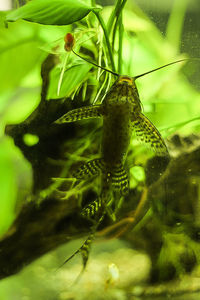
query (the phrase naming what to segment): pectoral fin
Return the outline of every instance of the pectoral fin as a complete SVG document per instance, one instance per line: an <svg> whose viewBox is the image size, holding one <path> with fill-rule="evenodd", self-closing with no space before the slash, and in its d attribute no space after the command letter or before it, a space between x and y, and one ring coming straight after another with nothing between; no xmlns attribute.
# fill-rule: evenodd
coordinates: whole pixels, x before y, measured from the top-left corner
<svg viewBox="0 0 200 300"><path fill-rule="evenodd" d="M80 120L84 120L85 119L101 117L103 114L103 109L102 105L95 105L93 106L87 106L72 110L62 116L62 117L55 121L55 123L60 124L64 123L73 122Z"/></svg>
<svg viewBox="0 0 200 300"><path fill-rule="evenodd" d="M73 177L79 179L88 179L96 176L100 174L100 173L104 168L104 161L101 159L95 159L81 165L73 174Z"/></svg>
<svg viewBox="0 0 200 300"><path fill-rule="evenodd" d="M143 142L149 144L150 148L154 150L155 151L157 155L164 156L168 156L169 155L167 147L164 141L159 132L156 128L147 117L141 113L139 114L133 115L132 122L133 128L138 139Z"/></svg>
<svg viewBox="0 0 200 300"><path fill-rule="evenodd" d="M99 214L99 213L102 208L102 202L100 197L97 199L96 199L92 202L86 206L82 209L81 214L82 216L88 219L90 219Z"/></svg>

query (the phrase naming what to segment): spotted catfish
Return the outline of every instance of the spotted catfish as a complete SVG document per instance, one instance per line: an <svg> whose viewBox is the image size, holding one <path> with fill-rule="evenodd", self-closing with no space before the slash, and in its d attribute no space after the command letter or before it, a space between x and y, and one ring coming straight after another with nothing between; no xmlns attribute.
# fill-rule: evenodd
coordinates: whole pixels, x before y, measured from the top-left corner
<svg viewBox="0 0 200 300"><path fill-rule="evenodd" d="M105 97L103 103L100 105L93 105L80 108L71 111L64 115L55 122L58 124L77 121L92 118L103 118L103 122L101 150L101 158L92 160L84 164L75 172L74 177L78 179L85 179L102 174L102 180L103 188L109 190L111 185L114 190L119 192L122 196L128 193L129 185L129 181L127 173L124 167L127 154L133 130L140 141L147 143L158 155L168 155L168 151L164 141L159 132L151 122L142 112L141 103L136 85L135 80L145 75L181 61L184 61L188 59L179 60L165 65L152 70L134 77L126 76L122 76L97 64L90 61L74 51L73 46L69 48L76 56L118 77Z"/></svg>
<svg viewBox="0 0 200 300"><path fill-rule="evenodd" d="M69 122L73 122L90 118L103 118L102 138L101 149L101 158L92 160L84 164L75 172L74 176L78 179L86 179L101 174L106 182L110 182L114 190L120 192L120 194L124 195L128 193L129 183L128 176L124 166L125 161L133 130L135 131L137 137L142 141L149 144L154 151L159 155L168 155L168 151L164 141L159 132L146 116L145 117L141 110L141 104L137 88L135 84L135 78L127 76L119 76L105 97L103 103L100 105L93 105L75 109L69 112L55 122L59 124Z"/></svg>
<svg viewBox="0 0 200 300"><path fill-rule="evenodd" d="M65 262L67 262L78 253L82 254L83 264L83 270L85 269L88 259L91 243L94 238L95 233L106 212L111 216L109 206L113 199L112 194L114 190L122 196L126 195L129 190L129 180L125 165L126 158L133 130L139 140L148 144L159 155L168 156L168 151L164 141L159 132L151 122L142 112L141 103L135 81L138 78L167 66L185 60L183 59L166 65L134 77L122 76L112 71L93 63L92 64L118 77L106 95L101 105L93 105L79 108L68 112L56 121L57 124L72 122L93 118L103 118L102 138L101 147L101 157L98 159L91 160L84 164L74 173L74 177L78 179L88 179L100 175L101 177L101 192L98 198L88 205L82 210L81 215L89 218L94 217L95 221L94 225L89 236L82 246L69 258ZM92 63L75 52L73 48L69 48L74 54L90 63Z"/></svg>

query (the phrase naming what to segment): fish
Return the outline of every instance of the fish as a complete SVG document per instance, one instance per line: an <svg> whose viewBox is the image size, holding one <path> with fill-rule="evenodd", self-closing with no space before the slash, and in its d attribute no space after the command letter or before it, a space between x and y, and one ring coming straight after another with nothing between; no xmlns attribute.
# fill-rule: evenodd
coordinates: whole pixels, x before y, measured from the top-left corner
<svg viewBox="0 0 200 300"><path fill-rule="evenodd" d="M123 196L127 194L129 190L129 180L127 171L125 168L125 163L133 131L140 141L148 144L157 155L166 156L170 155L164 140L158 130L146 116L142 112L142 108L138 90L136 86L134 77L126 76L119 76L110 89L103 100L102 104L86 106L72 110L65 114L56 121L57 124L69 123L94 118L102 118L103 120L101 148L101 154L99 159L94 159L87 162L82 165L75 171L73 175L76 179L85 180L101 175L102 175L103 181L111 184L114 191L118 192Z"/></svg>
<svg viewBox="0 0 200 300"><path fill-rule="evenodd" d="M119 74L100 66L84 58L73 50L70 43L70 50L76 55L97 67L109 72L118 77L115 81L105 96L103 102L98 105L90 105L71 110L54 122L57 124L70 123L95 118L102 118L103 120L100 157L82 164L78 169L71 175L78 180L88 180L100 176L101 180L101 188L100 196L82 209L81 215L89 219L94 218L94 222L91 228L91 232L81 247L64 262L64 264L80 252L83 260L83 268L81 274L84 270L88 260L91 244L95 237L95 234L106 213L111 216L112 212L110 208L116 194L120 197L126 196L129 192L129 176L126 167L126 160L133 132L139 140L147 145L159 156L170 156L164 140L158 130L154 125L142 112L142 106L137 87L135 81L140 77L175 63L183 61L188 59L182 59L165 65L139 75L134 77Z"/></svg>

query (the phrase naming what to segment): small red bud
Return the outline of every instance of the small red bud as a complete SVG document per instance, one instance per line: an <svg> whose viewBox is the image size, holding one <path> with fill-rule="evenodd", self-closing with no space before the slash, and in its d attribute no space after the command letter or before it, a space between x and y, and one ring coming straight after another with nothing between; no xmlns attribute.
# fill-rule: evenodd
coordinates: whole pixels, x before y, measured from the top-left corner
<svg viewBox="0 0 200 300"><path fill-rule="evenodd" d="M65 43L64 48L66 51L70 51L72 50L75 43L75 41L74 37L71 33L67 33L64 38Z"/></svg>

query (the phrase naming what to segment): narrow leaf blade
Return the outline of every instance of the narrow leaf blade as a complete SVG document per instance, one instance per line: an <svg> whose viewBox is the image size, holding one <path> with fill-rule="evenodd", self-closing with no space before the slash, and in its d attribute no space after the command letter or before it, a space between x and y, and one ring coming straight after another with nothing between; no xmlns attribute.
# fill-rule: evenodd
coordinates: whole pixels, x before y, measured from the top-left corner
<svg viewBox="0 0 200 300"><path fill-rule="evenodd" d="M51 72L50 79L52 84L50 86L48 92L48 99L55 99L59 97L66 97L70 96L73 91L83 82L92 66L90 64L83 62L79 61L81 62L77 62L77 64L72 66L64 72L63 78L60 90L59 95L57 95L57 88L60 75L60 71L59 69L55 69Z"/></svg>

